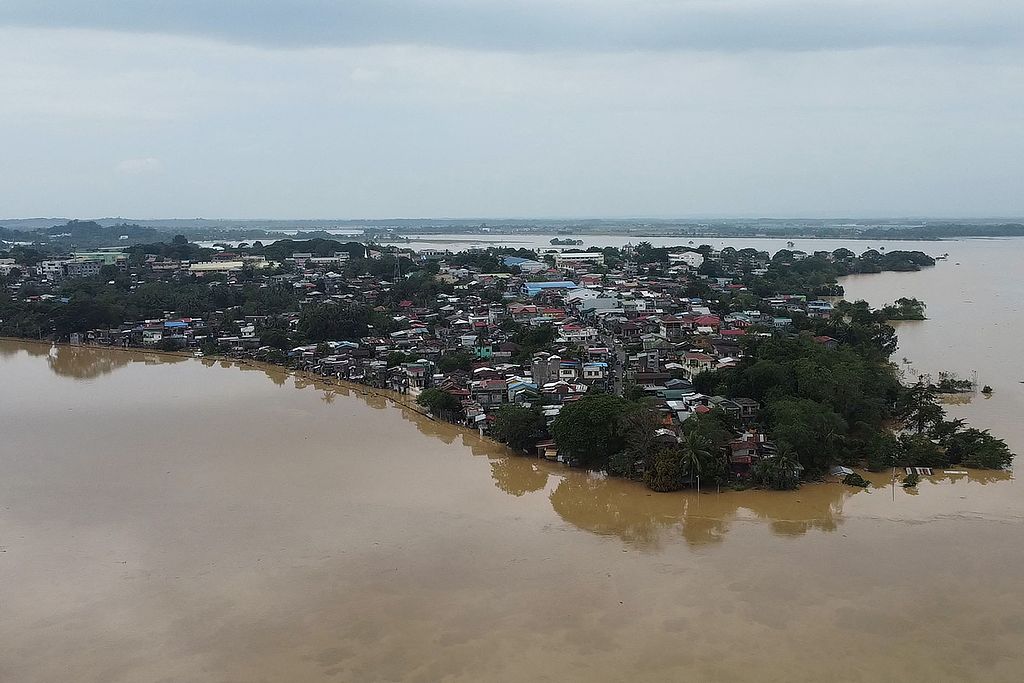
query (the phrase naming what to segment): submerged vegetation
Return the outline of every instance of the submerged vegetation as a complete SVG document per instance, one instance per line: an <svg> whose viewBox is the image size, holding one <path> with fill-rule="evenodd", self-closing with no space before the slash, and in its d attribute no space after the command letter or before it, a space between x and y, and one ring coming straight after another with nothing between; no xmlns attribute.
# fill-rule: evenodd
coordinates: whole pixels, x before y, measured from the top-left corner
<svg viewBox="0 0 1024 683"><path fill-rule="evenodd" d="M868 488L871 484L859 474L855 472L845 476L842 481L843 484L862 488Z"/></svg>
<svg viewBox="0 0 1024 683"><path fill-rule="evenodd" d="M892 304L884 306L881 310L881 315L887 320L924 320L926 307L925 303L915 298L899 298Z"/></svg>

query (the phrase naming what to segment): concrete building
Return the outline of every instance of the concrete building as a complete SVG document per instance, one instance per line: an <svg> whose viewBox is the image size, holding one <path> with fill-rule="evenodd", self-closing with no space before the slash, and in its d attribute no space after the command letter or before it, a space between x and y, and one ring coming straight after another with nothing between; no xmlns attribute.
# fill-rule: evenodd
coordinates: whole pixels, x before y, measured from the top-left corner
<svg viewBox="0 0 1024 683"><path fill-rule="evenodd" d="M556 254L554 257L556 267L563 268L569 268L581 265L602 265L604 262L604 255L600 252L565 252Z"/></svg>
<svg viewBox="0 0 1024 683"><path fill-rule="evenodd" d="M201 275L205 273L223 273L235 271L240 271L245 264L241 261L222 261L212 262L200 262L194 263L189 266L190 273Z"/></svg>

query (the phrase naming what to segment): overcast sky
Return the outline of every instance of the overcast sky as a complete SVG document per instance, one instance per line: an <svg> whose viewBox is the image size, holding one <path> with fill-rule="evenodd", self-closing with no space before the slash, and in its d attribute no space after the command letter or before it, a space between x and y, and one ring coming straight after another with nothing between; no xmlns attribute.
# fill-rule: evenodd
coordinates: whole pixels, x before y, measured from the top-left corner
<svg viewBox="0 0 1024 683"><path fill-rule="evenodd" d="M0 217L57 216L348 218L419 217L1024 216L1024 2L1017 0L86 0L0 0Z"/></svg>

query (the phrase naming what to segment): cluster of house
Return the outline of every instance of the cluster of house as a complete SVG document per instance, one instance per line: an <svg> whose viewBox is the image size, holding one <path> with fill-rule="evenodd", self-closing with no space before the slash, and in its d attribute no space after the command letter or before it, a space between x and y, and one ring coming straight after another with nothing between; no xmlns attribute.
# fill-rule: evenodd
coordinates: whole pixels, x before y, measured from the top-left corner
<svg viewBox="0 0 1024 683"><path fill-rule="evenodd" d="M287 363L310 372L407 394L416 394L427 388L441 388L460 400L465 422L487 432L498 409L507 404L541 405L548 420L554 420L563 406L593 391L615 392L640 391L649 396L661 417L663 434L679 435L683 421L718 407L734 416L743 428L731 445L731 464L738 474L775 449L765 436L750 428L760 407L752 400L703 395L694 390L693 379L701 373L734 365L742 355L740 339L752 329L786 329L792 322L788 312L798 311L813 316L831 315L831 303L794 296L772 297L757 309L718 315L704 300L687 295L689 283L704 260L719 258L716 252L683 251L671 255L669 267L656 275L643 275L632 263L613 271L604 266L601 252L563 252L545 261L504 256L513 273L487 273L473 267L449 265L450 253L426 249L411 257L438 263L435 278L452 286L423 306L407 300L388 306L382 304L395 279L345 273L346 253L321 258L308 253L293 253L288 272L256 276L286 283L300 293L303 306L313 303L361 304L393 319L395 331L293 348L284 352ZM265 344L264 330L296 327L301 311L274 316L229 316L213 321L172 316L138 322L115 329L89 330L75 340L93 344L217 349L226 355L280 359L281 351ZM175 264L153 257L140 266L156 273L184 269L197 278L209 272L235 274L248 264L258 269L272 265L263 258L224 252L207 263ZM733 277L701 278L715 292L746 291ZM551 330L543 347L525 346L522 331L532 329ZM122 267L124 258L106 251L95 261ZM540 445L541 456L560 458L550 442ZM500 291L500 301L480 296L484 289ZM62 262L59 277L70 277L67 265L83 255ZM452 357L470 360L467 364L445 362Z"/></svg>

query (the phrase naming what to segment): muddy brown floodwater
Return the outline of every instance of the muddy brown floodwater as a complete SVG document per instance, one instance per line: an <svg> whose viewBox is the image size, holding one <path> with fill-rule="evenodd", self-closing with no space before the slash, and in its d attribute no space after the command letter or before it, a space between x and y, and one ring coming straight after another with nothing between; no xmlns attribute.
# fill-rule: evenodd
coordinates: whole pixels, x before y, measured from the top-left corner
<svg viewBox="0 0 1024 683"><path fill-rule="evenodd" d="M1009 472L927 477L916 493L889 487L883 474L868 491L832 484L810 485L794 493L759 492L654 494L634 485L515 456L485 440L424 418L383 398L320 385L276 370L148 354L1 341L0 351L0 682L316 681L878 681L1022 680L1024 670L1024 499ZM976 400L971 417L994 429L1016 399L1006 378L990 401Z"/></svg>

